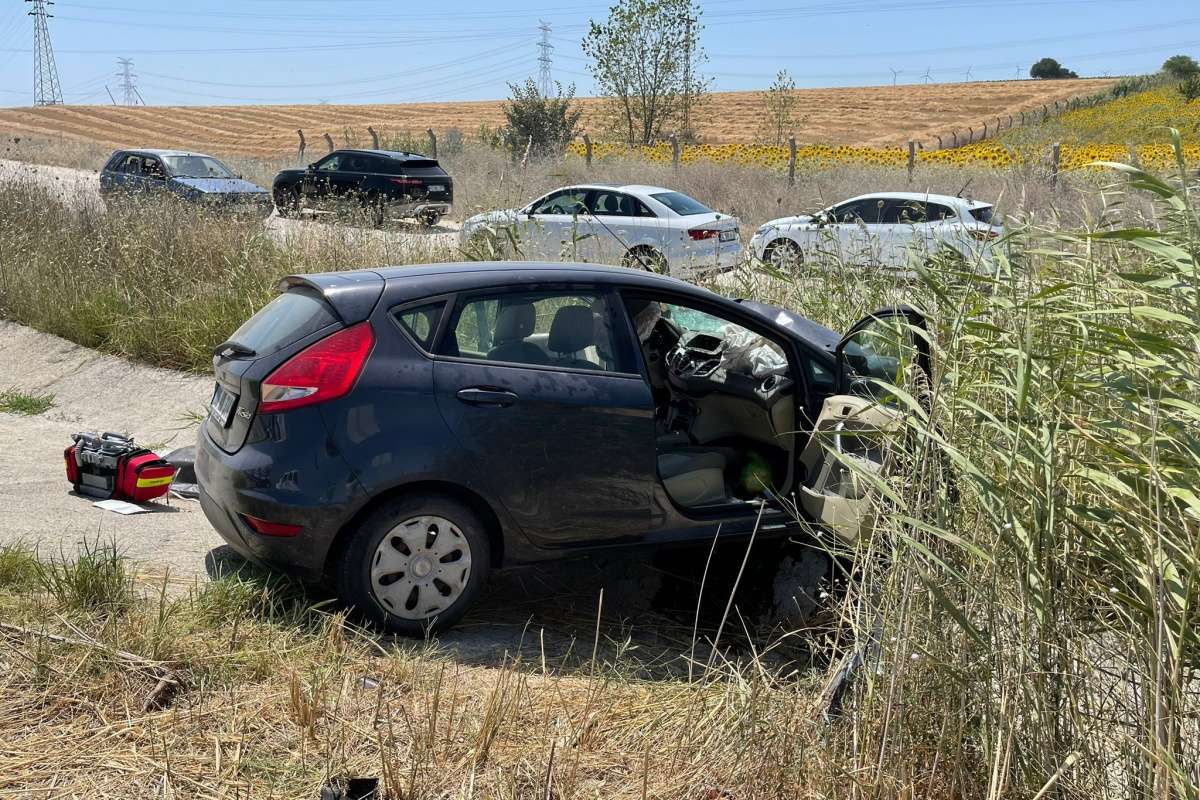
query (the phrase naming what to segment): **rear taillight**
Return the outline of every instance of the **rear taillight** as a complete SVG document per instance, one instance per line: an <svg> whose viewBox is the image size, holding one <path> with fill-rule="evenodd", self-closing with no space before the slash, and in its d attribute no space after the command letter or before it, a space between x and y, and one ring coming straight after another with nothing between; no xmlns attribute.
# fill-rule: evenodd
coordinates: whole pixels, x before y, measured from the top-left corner
<svg viewBox="0 0 1200 800"><path fill-rule="evenodd" d="M299 525L273 522L241 513L242 518L251 529L260 534L269 536L288 537L299 535L303 528Z"/></svg>
<svg viewBox="0 0 1200 800"><path fill-rule="evenodd" d="M968 232L971 237L979 241L989 241L999 238L999 234L994 231L986 229L970 229Z"/></svg>
<svg viewBox="0 0 1200 800"><path fill-rule="evenodd" d="M422 185L423 181L419 179L409 178L389 178L388 180L396 185L405 186L418 186Z"/></svg>
<svg viewBox="0 0 1200 800"><path fill-rule="evenodd" d="M701 241L709 239L718 238L720 234L719 229L703 228L694 228L688 230L689 237L693 240L697 241Z"/></svg>
<svg viewBox="0 0 1200 800"><path fill-rule="evenodd" d="M291 358L268 376L262 384L262 398L258 407L258 413L272 413L328 401L347 394L353 386L373 346L374 338L369 322L362 322L333 334L315 343Z"/></svg>

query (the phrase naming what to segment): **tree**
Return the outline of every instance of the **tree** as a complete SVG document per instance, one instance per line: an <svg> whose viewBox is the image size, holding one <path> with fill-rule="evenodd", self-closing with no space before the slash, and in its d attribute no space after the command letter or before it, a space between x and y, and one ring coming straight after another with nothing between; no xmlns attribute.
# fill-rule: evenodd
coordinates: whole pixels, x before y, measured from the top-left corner
<svg viewBox="0 0 1200 800"><path fill-rule="evenodd" d="M574 105L575 88L572 84L565 92L560 84L556 84L557 92L555 97L546 97L541 94L534 80L530 78L522 85L509 84L511 95L503 108L507 124L499 131L500 140L514 158L520 158L528 147L531 157L552 157L561 155L567 144L578 134L578 124L583 112Z"/></svg>
<svg viewBox="0 0 1200 800"><path fill-rule="evenodd" d="M791 133L797 123L796 110L799 104L799 98L796 93L796 83L786 70L781 70L777 75L774 82L761 96L763 108L763 136L773 144L782 144Z"/></svg>
<svg viewBox="0 0 1200 800"><path fill-rule="evenodd" d="M1077 73L1062 66L1056 59L1046 57L1041 59L1032 66L1030 72L1031 77L1037 79L1060 79L1079 78Z"/></svg>
<svg viewBox="0 0 1200 800"><path fill-rule="evenodd" d="M1185 80L1193 76L1200 75L1200 66L1195 59L1189 56L1180 54L1169 58L1162 64L1162 71L1172 78L1179 80Z"/></svg>
<svg viewBox="0 0 1200 800"><path fill-rule="evenodd" d="M610 99L610 110L619 134L629 144L652 144L673 126L684 140L692 136L690 114L707 89L708 82L696 69L707 59L699 45L699 8L690 0L621 0L611 8L605 22L590 21L590 28L581 46L591 60L590 69L599 93Z"/></svg>

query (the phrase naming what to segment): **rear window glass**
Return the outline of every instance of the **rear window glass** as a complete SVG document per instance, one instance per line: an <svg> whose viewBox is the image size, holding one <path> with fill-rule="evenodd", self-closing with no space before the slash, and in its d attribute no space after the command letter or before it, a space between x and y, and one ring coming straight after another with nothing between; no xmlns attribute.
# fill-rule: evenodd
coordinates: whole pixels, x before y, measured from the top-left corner
<svg viewBox="0 0 1200 800"><path fill-rule="evenodd" d="M994 224L993 206L983 206L981 207L970 209L971 216L977 221L987 224Z"/></svg>
<svg viewBox="0 0 1200 800"><path fill-rule="evenodd" d="M396 312L394 316L403 328L421 348L427 351L432 350L432 343L443 308L445 303L439 302Z"/></svg>
<svg viewBox="0 0 1200 800"><path fill-rule="evenodd" d="M666 206L679 215L684 216L712 213L712 210L687 195L676 192L666 192L650 195L656 200Z"/></svg>
<svg viewBox="0 0 1200 800"><path fill-rule="evenodd" d="M261 357L275 352L338 321L338 317L320 295L310 290L292 290L279 295L250 318L230 336L230 341L245 346Z"/></svg>

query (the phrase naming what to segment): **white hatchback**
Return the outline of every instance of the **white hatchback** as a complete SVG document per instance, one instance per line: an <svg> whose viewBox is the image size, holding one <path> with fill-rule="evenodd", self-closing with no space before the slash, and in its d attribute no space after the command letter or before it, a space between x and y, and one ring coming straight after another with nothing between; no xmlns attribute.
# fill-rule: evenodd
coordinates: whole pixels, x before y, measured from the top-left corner
<svg viewBox="0 0 1200 800"><path fill-rule="evenodd" d="M646 269L685 278L736 267L742 260L743 248L739 239L739 219L713 211L691 197L666 188L640 185L615 186L592 184L558 188L522 208L487 212L464 221L459 240L464 249L485 236L515 241L518 252L523 258L617 264Z"/></svg>
<svg viewBox="0 0 1200 800"><path fill-rule="evenodd" d="M993 274L997 268L996 252L1004 233L1002 221L992 205L955 196L896 192L858 196L814 214L776 219L760 227L751 239L750 248L753 256L778 268L787 269L807 260L818 261L830 260L857 266L874 266L907 271L915 261L923 261L940 250L948 248L959 254L978 274Z"/></svg>

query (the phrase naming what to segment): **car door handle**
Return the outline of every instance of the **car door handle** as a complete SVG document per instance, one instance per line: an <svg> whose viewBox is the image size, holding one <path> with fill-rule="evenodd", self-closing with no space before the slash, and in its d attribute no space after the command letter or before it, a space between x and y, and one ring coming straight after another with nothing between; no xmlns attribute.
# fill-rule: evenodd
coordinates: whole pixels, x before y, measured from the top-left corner
<svg viewBox="0 0 1200 800"><path fill-rule="evenodd" d="M518 401L518 395L510 391L477 387L460 389L455 395L459 400L469 405L482 406L509 407Z"/></svg>

